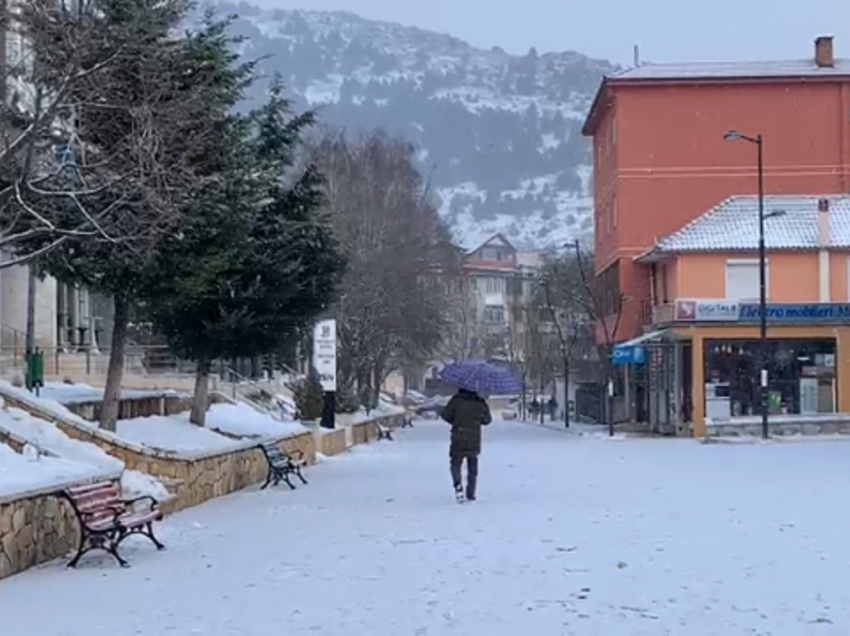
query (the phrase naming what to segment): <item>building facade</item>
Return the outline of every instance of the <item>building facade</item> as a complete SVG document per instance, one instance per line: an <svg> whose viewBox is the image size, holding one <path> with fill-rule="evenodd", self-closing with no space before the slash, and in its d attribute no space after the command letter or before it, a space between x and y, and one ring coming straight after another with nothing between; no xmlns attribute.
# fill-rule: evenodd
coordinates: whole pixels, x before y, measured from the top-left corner
<svg viewBox="0 0 850 636"><path fill-rule="evenodd" d="M733 129L750 136L763 135L765 189L770 194L824 193L839 194L850 192L850 60L835 58L831 37L817 39L812 59L761 63L645 64L604 78L584 126L584 134L593 138L594 180L595 271L601 287L611 291L608 297L625 297L616 340L626 340L639 334L650 319L650 280L646 269L633 260L652 246L657 238L676 231L728 196L757 193L757 150L752 144L724 142L724 133Z"/></svg>
<svg viewBox="0 0 850 636"><path fill-rule="evenodd" d="M471 323L469 349L472 357L492 357L511 358L522 354L516 349L520 333L525 329L528 318L526 309L531 303L537 288L538 276L545 257L542 252L519 252L502 234L496 234L470 251L464 257L463 270L469 302L469 318Z"/></svg>
<svg viewBox="0 0 850 636"><path fill-rule="evenodd" d="M759 333L758 197L741 195L722 202L679 231L663 237L636 259L635 264L650 280L651 323L648 332L614 349L628 377L646 380L629 384L631 419L643 408L650 422L696 436L720 432L730 427L757 426L761 415L759 383L762 349ZM765 199L765 239L766 251L768 408L771 421L819 421L850 412L850 196L770 196Z"/></svg>
<svg viewBox="0 0 850 636"><path fill-rule="evenodd" d="M35 282L34 340L36 346L46 352L56 351L70 353L80 351L98 352L107 348L110 333L112 308L110 300L91 293L83 287L60 283L54 278L48 276ZM27 305L30 276L28 266L14 266L0 270L0 350L8 356L20 355L25 349L27 325Z"/></svg>

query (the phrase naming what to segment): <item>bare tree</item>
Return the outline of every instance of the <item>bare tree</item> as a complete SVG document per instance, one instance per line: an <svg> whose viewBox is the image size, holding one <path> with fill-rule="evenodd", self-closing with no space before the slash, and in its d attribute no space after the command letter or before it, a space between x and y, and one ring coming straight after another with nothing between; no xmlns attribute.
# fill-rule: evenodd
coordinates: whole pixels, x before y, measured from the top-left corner
<svg viewBox="0 0 850 636"><path fill-rule="evenodd" d="M446 327L443 340L442 352L445 359L452 362L464 361L474 358L479 350L483 334L477 319L476 310L471 287L475 281L471 278L462 274L448 281L449 286L446 301Z"/></svg>
<svg viewBox="0 0 850 636"><path fill-rule="evenodd" d="M565 411L565 425L569 427L569 380L576 361L589 358L591 349L595 346L595 326L601 315L605 314L606 343L613 342L616 324L611 332L610 319L605 312L606 306L587 266L588 258L577 241L573 250L551 256L541 272L540 283L541 304L545 309L546 319L560 363L560 371L565 379L564 407ZM599 357L607 360L607 353L602 353L610 346L601 346ZM610 379L610 371L606 370L605 378Z"/></svg>
<svg viewBox="0 0 850 636"><path fill-rule="evenodd" d="M423 361L437 352L445 334L449 293L446 281L454 276L456 251L414 164L414 150L410 145L377 132L349 140L342 132L330 135L316 147L316 164L324 175L336 234L349 263L336 309L340 345L338 375L341 392L367 394L372 405L376 402L380 387L390 372L414 361Z"/></svg>
<svg viewBox="0 0 850 636"><path fill-rule="evenodd" d="M156 3L126 3L118 5L87 0L24 0L29 3L20 14L21 24L35 57L25 68L31 68L34 106L25 110L24 122L43 131L40 163L49 168L34 172L28 161L8 163L7 190L25 189L0 210L12 232L19 232L14 251L25 258L39 257L39 266L61 280L82 285L113 298L113 332L101 420L103 428L115 429L130 308L141 295L147 278L155 277L155 256L160 238L179 233L183 213L208 176L200 166L217 136L219 124L235 101L246 75L235 68L227 48L226 22L214 22L211 17L200 30L186 33L179 28L190 7L185 0L166 0ZM52 100L47 111L38 105L47 95Z"/></svg>
<svg viewBox="0 0 850 636"><path fill-rule="evenodd" d="M605 381L605 416L608 421L609 436L614 436L614 421L613 406L609 391L614 381L614 368L611 357L619 328L626 296L616 288L606 288L598 277L593 276L592 255L581 247L577 240L575 246L575 261L583 290L582 295L586 313L594 328L597 347ZM601 334L602 338L597 337Z"/></svg>
<svg viewBox="0 0 850 636"><path fill-rule="evenodd" d="M124 176L116 173L104 178L100 159L88 164L80 158L74 134L80 96L90 87L100 83L120 53L122 45L104 46L104 26L92 18L92 3L74 0L24 0L4 9L0 22L6 52L0 109L0 249L13 255L0 264L0 269L24 264L49 252L71 238L110 239L119 235L104 220L114 209L111 202L104 202L100 196L104 189ZM39 246L30 249L35 240Z"/></svg>

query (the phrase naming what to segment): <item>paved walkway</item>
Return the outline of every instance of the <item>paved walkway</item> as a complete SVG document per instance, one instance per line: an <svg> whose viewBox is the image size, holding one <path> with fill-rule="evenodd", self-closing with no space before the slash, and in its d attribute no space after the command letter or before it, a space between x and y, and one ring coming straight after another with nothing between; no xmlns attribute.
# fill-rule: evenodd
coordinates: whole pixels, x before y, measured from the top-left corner
<svg viewBox="0 0 850 636"><path fill-rule="evenodd" d="M496 423L486 432L479 502L460 506L453 502L448 480L445 425L425 422L399 433L397 442L381 442L328 461L307 474L312 483L293 492L249 490L175 515L161 525L168 552L157 553L142 541L127 553L134 566L127 571L95 556L74 572L57 562L0 582L0 633L18 636L236 636L317 634L349 636L570 634L616 636L847 635L850 624L850 562L848 558L850 443L826 443L705 446L685 440L644 440L573 436L518 423Z"/></svg>

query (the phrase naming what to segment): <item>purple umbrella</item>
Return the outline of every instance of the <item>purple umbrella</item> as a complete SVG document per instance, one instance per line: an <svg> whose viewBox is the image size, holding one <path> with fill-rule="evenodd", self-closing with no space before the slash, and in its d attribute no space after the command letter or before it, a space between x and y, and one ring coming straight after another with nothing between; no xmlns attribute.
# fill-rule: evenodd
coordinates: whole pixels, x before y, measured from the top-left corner
<svg viewBox="0 0 850 636"><path fill-rule="evenodd" d="M523 387L521 381L507 370L485 362L460 362L447 365L440 373L441 380L447 384L468 390L491 395L507 395L519 393Z"/></svg>

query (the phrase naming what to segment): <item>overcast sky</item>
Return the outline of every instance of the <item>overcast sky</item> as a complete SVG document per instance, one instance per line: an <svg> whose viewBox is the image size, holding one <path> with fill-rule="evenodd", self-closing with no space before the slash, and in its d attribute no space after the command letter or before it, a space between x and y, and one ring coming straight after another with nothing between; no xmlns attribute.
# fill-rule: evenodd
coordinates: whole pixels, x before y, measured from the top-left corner
<svg viewBox="0 0 850 636"><path fill-rule="evenodd" d="M850 0L602 0L583 2L564 0L249 0L269 7L349 10L366 17L391 21L452 34L481 47L501 46L512 52L523 53L535 45L539 51L572 50L626 64L631 63L634 44L639 45L643 61L712 61L804 58L812 55L814 38L818 35L835 35L837 56L850 57Z"/></svg>

